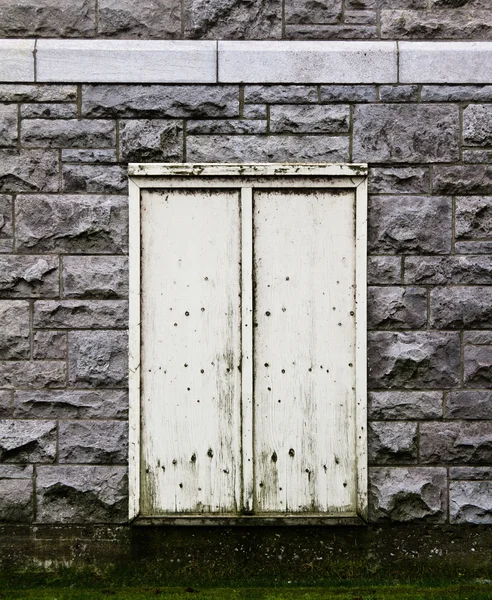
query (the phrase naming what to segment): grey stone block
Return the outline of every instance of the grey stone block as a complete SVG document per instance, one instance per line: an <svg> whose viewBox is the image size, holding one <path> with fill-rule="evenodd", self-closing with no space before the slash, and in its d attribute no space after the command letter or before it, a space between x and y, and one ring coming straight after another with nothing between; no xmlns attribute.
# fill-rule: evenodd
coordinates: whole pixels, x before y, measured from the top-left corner
<svg viewBox="0 0 492 600"><path fill-rule="evenodd" d="M492 423L484 422L430 422L420 424L420 462L425 463L486 464L492 461Z"/></svg>
<svg viewBox="0 0 492 600"><path fill-rule="evenodd" d="M458 390L449 392L446 397L446 417L449 418L478 420L483 419L492 419L492 391Z"/></svg>
<svg viewBox="0 0 492 600"><path fill-rule="evenodd" d="M368 396L368 411L370 419L395 420L404 420L408 419L413 420L440 419L443 415L443 396L442 392L409 392L392 391L388 392L370 392Z"/></svg>
<svg viewBox="0 0 492 600"><path fill-rule="evenodd" d="M480 105L475 104L467 106L463 111L463 141L465 145L472 146L490 146L492 143L492 106L488 105Z"/></svg>
<svg viewBox="0 0 492 600"><path fill-rule="evenodd" d="M85 85L82 88L82 115L88 117L157 118L200 118L233 117L239 116L239 87L231 85L221 86L209 85Z"/></svg>
<svg viewBox="0 0 492 600"><path fill-rule="evenodd" d="M253 0L247 3L236 0L215 0L211 2L207 0L185 0L184 5L185 25L185 36L196 39L231 39L235 40L244 39L248 40L259 39L282 39L282 0Z"/></svg>
<svg viewBox="0 0 492 600"><path fill-rule="evenodd" d="M492 165L468 165L462 166L458 165L451 167L440 165L435 165L433 170L434 174L433 181L433 192L436 194L448 194L461 196L467 194L476 194L483 195L492 194Z"/></svg>
<svg viewBox="0 0 492 600"><path fill-rule="evenodd" d="M411 468L398 467L394 468L372 467L369 472L369 520L374 523L391 522L405 522L420 521L436 523L446 523L447 509L447 479L446 468L423 468L419 467Z"/></svg>
<svg viewBox="0 0 492 600"><path fill-rule="evenodd" d="M457 240L472 239L478 240L483 239L488 239L492 234L492 196L484 197L458 197L456 200L456 236ZM491 191L492 189L492 181L491 183Z"/></svg>
<svg viewBox="0 0 492 600"><path fill-rule="evenodd" d="M450 480L467 480L471 481L480 480L492 480L492 467L451 467L449 470L449 474Z"/></svg>
<svg viewBox="0 0 492 600"><path fill-rule="evenodd" d="M459 160L459 112L457 106L413 105L362 105L355 108L354 117L354 134L353 159L358 162L411 163L452 162Z"/></svg>
<svg viewBox="0 0 492 600"><path fill-rule="evenodd" d="M463 7L470 8L490 8L490 4L488 0L430 0L430 8L459 8Z"/></svg>
<svg viewBox="0 0 492 600"><path fill-rule="evenodd" d="M215 136L187 136L187 160L201 162L236 162L275 162L279 161L294 162L311 162L316 161L339 162L347 162L349 155L349 140L347 136L341 137L317 135L281 136L264 136L254 135L232 136Z"/></svg>
<svg viewBox="0 0 492 600"><path fill-rule="evenodd" d="M441 197L419 197L377 196L370 198L368 216L368 246L369 252L377 253L418 254L428 253L432 254L449 253L451 249L452 233L452 205L451 198Z"/></svg>
<svg viewBox="0 0 492 600"><path fill-rule="evenodd" d="M419 85L382 85L380 88L380 102L395 103L414 102L418 101L419 93Z"/></svg>
<svg viewBox="0 0 492 600"><path fill-rule="evenodd" d="M383 388L430 389L451 387L459 383L460 349L459 333L449 332L425 332L409 333L371 332L369 336L369 387L373 389Z"/></svg>
<svg viewBox="0 0 492 600"><path fill-rule="evenodd" d="M0 252L12 252L13 246L13 237L12 214L12 200L10 196L4 196L0 195Z"/></svg>
<svg viewBox="0 0 492 600"><path fill-rule="evenodd" d="M99 5L98 36L102 37L119 38L164 39L171 39L180 37L181 31L181 0L141 0L138 4L138 9L132 0L100 0Z"/></svg>
<svg viewBox="0 0 492 600"><path fill-rule="evenodd" d="M128 259L124 256L68 256L63 258L62 278L63 294L65 298L126 298L128 294Z"/></svg>
<svg viewBox="0 0 492 600"><path fill-rule="evenodd" d="M12 418L13 414L12 392L3 390L4 391L0 391L0 419L5 419ZM1 470L0 473L1 476Z"/></svg>
<svg viewBox="0 0 492 600"><path fill-rule="evenodd" d="M455 242L455 249L458 254L478 254L476 255L485 254L492 254L492 242Z"/></svg>
<svg viewBox="0 0 492 600"><path fill-rule="evenodd" d="M117 162L116 151L111 149L86 149L80 150L64 149L62 152L62 163L105 163L109 164Z"/></svg>
<svg viewBox="0 0 492 600"><path fill-rule="evenodd" d="M488 525L492 524L492 481L459 481L450 484L450 519L451 523L456 524L470 523L478 525Z"/></svg>
<svg viewBox="0 0 492 600"><path fill-rule="evenodd" d="M59 181L58 152L50 150L0 150L0 193L17 193L42 191L46 193L59 191Z"/></svg>
<svg viewBox="0 0 492 600"><path fill-rule="evenodd" d="M59 391L52 390L48 391L16 391L14 397L14 418L47 419L124 419L128 417L128 392L124 390L99 390L77 391L67 390Z"/></svg>
<svg viewBox="0 0 492 600"><path fill-rule="evenodd" d="M463 331L463 343L465 344L488 345L492 344L492 331L483 330L479 331Z"/></svg>
<svg viewBox="0 0 492 600"><path fill-rule="evenodd" d="M244 119L267 119L267 106L263 104L244 104L242 115ZM189 121L188 124L189 127Z"/></svg>
<svg viewBox="0 0 492 600"><path fill-rule="evenodd" d="M331 23L336 23L340 22L342 14L342 2L338 0L285 0L285 22L291 24L308 24Z"/></svg>
<svg viewBox="0 0 492 600"><path fill-rule="evenodd" d="M318 94L317 87L313 85L246 85L244 89L244 103L251 103L286 104L288 103L293 104L318 103Z"/></svg>
<svg viewBox="0 0 492 600"><path fill-rule="evenodd" d="M20 102L24 103L33 102L73 102L77 100L77 85L63 85L15 84L8 84L2 83L0 86L0 102Z"/></svg>
<svg viewBox="0 0 492 600"><path fill-rule="evenodd" d="M430 177L428 168L416 167L373 167L369 169L368 185L369 193L390 194L427 194L430 190Z"/></svg>
<svg viewBox="0 0 492 600"><path fill-rule="evenodd" d="M415 10L420 9L424 9L428 8L428 0L379 0L379 6L382 8L390 8L409 9L413 9Z"/></svg>
<svg viewBox="0 0 492 600"><path fill-rule="evenodd" d="M84 463L123 464L127 463L128 447L128 424L121 421L60 421L59 426L59 463Z"/></svg>
<svg viewBox="0 0 492 600"><path fill-rule="evenodd" d="M0 147L16 147L18 136L17 134L18 130L18 123L17 106L13 104L8 104L4 105L0 105Z"/></svg>
<svg viewBox="0 0 492 600"><path fill-rule="evenodd" d="M447 39L466 40L492 40L492 11L488 10L440 10L417 11L407 10L381 10L381 39L434 39L443 40Z"/></svg>
<svg viewBox="0 0 492 600"><path fill-rule="evenodd" d="M56 427L56 422L52 421L8 420L0 421L0 461L4 463L21 463L25 462L48 463L54 462L56 457L56 440L57 436Z"/></svg>
<svg viewBox="0 0 492 600"><path fill-rule="evenodd" d="M181 121L151 120L121 120L119 139L121 160L132 162L168 162L181 161L183 157L183 136L182 125Z"/></svg>
<svg viewBox="0 0 492 600"><path fill-rule="evenodd" d="M64 164L62 168L62 192L67 193L111 194L122 194L128 191L128 176L127 171L124 167L117 165L98 165Z"/></svg>
<svg viewBox="0 0 492 600"><path fill-rule="evenodd" d="M30 308L28 302L19 300L0 300L0 322L2 325L0 328L0 359L28 359L30 355Z"/></svg>
<svg viewBox="0 0 492 600"><path fill-rule="evenodd" d="M351 40L355 39L360 40L372 40L378 38L377 26L372 26L352 24L330 25L306 25L301 24L297 25L286 25L285 38L291 40Z"/></svg>
<svg viewBox="0 0 492 600"><path fill-rule="evenodd" d="M270 131L274 133L348 133L350 122L350 106L345 106L303 105L299 106L293 105L275 105L270 108Z"/></svg>
<svg viewBox="0 0 492 600"><path fill-rule="evenodd" d="M128 328L128 302L124 300L94 300L78 299L76 300L59 300L37 301L34 306L33 325L36 328L61 329L95 329Z"/></svg>
<svg viewBox="0 0 492 600"><path fill-rule="evenodd" d="M462 158L464 163L488 164L492 162L492 151L488 150L468 150L464 149L462 153Z"/></svg>
<svg viewBox="0 0 492 600"><path fill-rule="evenodd" d="M22 121L21 130L21 142L24 147L70 148L115 147L115 122L107 120L81 120L75 119L61 120L32 119Z"/></svg>
<svg viewBox="0 0 492 600"><path fill-rule="evenodd" d="M375 25L377 24L377 15L376 11L364 10L356 10L352 11L345 11L344 13L343 20L345 24Z"/></svg>
<svg viewBox="0 0 492 600"><path fill-rule="evenodd" d="M379 0L346 0L345 3L348 8L359 9L357 10L376 8Z"/></svg>
<svg viewBox="0 0 492 600"><path fill-rule="evenodd" d="M369 256L367 266L367 280L369 285L390 284L401 283L401 258L396 256Z"/></svg>
<svg viewBox="0 0 492 600"><path fill-rule="evenodd" d="M401 287L368 287L368 329L416 329L425 327L427 320L427 290L423 288Z"/></svg>
<svg viewBox="0 0 492 600"><path fill-rule="evenodd" d="M61 361L36 361L32 362L22 361L0 361L0 387L7 389L23 388L28 389L57 388L63 388L66 384L66 364Z"/></svg>
<svg viewBox="0 0 492 600"><path fill-rule="evenodd" d="M386 465L387 464L409 464L416 463L418 455L417 444L417 424L405 422L373 422L368 424L368 458L370 464Z"/></svg>
<svg viewBox="0 0 492 600"><path fill-rule="evenodd" d="M486 102L490 100L492 93L492 85L469 85L463 86L431 85L423 85L421 92L421 100L425 102L455 102L482 101Z"/></svg>
<svg viewBox="0 0 492 600"><path fill-rule="evenodd" d="M21 118L26 119L72 119L77 117L77 104L61 103L57 104L51 103L48 104L40 103L38 104L25 104L21 106Z"/></svg>
<svg viewBox="0 0 492 600"><path fill-rule="evenodd" d="M37 520L41 523L84 523L112 522L118 523L127 521L127 474L126 467L112 466L55 466L38 468L36 484L37 508Z"/></svg>
<svg viewBox="0 0 492 600"><path fill-rule="evenodd" d="M492 345L486 346L471 346L465 346L464 353L464 383L465 387L492 388Z"/></svg>
<svg viewBox="0 0 492 600"><path fill-rule="evenodd" d="M473 257L463 256L435 257L419 256L421 257L407 257L405 260L405 274L404 278L406 283L435 284L488 284L492 283L492 257L484 256Z"/></svg>
<svg viewBox="0 0 492 600"><path fill-rule="evenodd" d="M59 331L36 331L33 336L33 359L50 360L58 360L65 359L67 355L67 334Z"/></svg>
<svg viewBox="0 0 492 600"><path fill-rule="evenodd" d="M246 134L267 133L266 108L265 110L264 120L253 119L231 120L196 120L198 121L188 120L186 128L187 134ZM246 105L246 108L257 105ZM262 109L266 107L261 106Z"/></svg>
<svg viewBox="0 0 492 600"><path fill-rule="evenodd" d="M94 37L96 25L95 5L92 0L74 0L69 3L62 3L56 0L23 0L13 3L8 0L0 0L0 37Z"/></svg>
<svg viewBox="0 0 492 600"><path fill-rule="evenodd" d="M33 465L7 465L3 464L5 465L0 465L0 480L13 479L32 479L33 475Z"/></svg>
<svg viewBox="0 0 492 600"><path fill-rule="evenodd" d="M430 326L437 329L488 328L492 327L492 287L451 287L432 289L430 296Z"/></svg>
<svg viewBox="0 0 492 600"><path fill-rule="evenodd" d="M33 195L31 196L18 196L16 204L16 237L17 249L23 252L53 251L75 253L119 253L127 250L128 238L128 217L127 198L120 196L103 196L91 195L57 196Z"/></svg>
<svg viewBox="0 0 492 600"><path fill-rule="evenodd" d="M320 98L321 102L356 102L358 103L377 102L377 89L375 85L320 85Z"/></svg>
<svg viewBox="0 0 492 600"><path fill-rule="evenodd" d="M28 523L32 522L33 516L33 485L31 480L25 479L10 479L8 480L2 480L0 484L0 522L5 523Z"/></svg>
<svg viewBox="0 0 492 600"><path fill-rule="evenodd" d="M69 384L82 388L101 387L126 387L128 370L128 350L127 346L128 337L126 332L118 331L80 331L69 333Z"/></svg>
<svg viewBox="0 0 492 600"><path fill-rule="evenodd" d="M58 259L53 256L34 256L0 255L0 294L5 298L55 297L59 295L59 286Z"/></svg>

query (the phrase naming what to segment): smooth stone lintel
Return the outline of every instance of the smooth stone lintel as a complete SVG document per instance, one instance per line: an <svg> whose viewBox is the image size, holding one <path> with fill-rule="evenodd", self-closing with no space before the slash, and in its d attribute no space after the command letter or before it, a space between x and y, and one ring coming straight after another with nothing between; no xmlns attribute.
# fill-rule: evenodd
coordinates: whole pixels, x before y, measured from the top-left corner
<svg viewBox="0 0 492 600"><path fill-rule="evenodd" d="M34 57L35 39L0 39L0 82L34 82Z"/></svg>

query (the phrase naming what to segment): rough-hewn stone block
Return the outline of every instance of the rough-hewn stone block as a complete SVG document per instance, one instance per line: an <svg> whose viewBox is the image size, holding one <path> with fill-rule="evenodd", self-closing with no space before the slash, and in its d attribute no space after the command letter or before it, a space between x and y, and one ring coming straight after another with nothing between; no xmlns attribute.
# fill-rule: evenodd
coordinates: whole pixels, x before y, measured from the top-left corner
<svg viewBox="0 0 492 600"><path fill-rule="evenodd" d="M13 414L12 391L0 391L0 419L12 418Z"/></svg>
<svg viewBox="0 0 492 600"><path fill-rule="evenodd" d="M465 344L488 345L492 345L492 331L482 330L475 331L463 331L463 343Z"/></svg>
<svg viewBox="0 0 492 600"><path fill-rule="evenodd" d="M439 329L486 328L492 327L492 287L448 287L432 289L430 296L430 321L431 327Z"/></svg>
<svg viewBox="0 0 492 600"><path fill-rule="evenodd" d="M17 136L18 123L17 106L13 104L9 104L5 105L0 105L0 147L15 147L17 143L18 135Z"/></svg>
<svg viewBox="0 0 492 600"><path fill-rule="evenodd" d="M381 38L386 39L428 39L485 40L492 40L492 10L430 10L426 11L404 10L385 10L381 10ZM408 77L403 80L408 82Z"/></svg>
<svg viewBox="0 0 492 600"><path fill-rule="evenodd" d="M33 196L18 196L16 204L16 236L17 248L23 252L56 251L75 253L118 253L127 250L128 225L127 220L127 199L122 196L51 196L35 195Z"/></svg>
<svg viewBox="0 0 492 600"><path fill-rule="evenodd" d="M492 423L452 422L430 422L420 424L420 462L425 463L437 463L486 464L492 461Z"/></svg>
<svg viewBox="0 0 492 600"><path fill-rule="evenodd" d="M120 122L120 158L125 161L134 162L173 162L182 160L183 152L183 138L182 125L181 121L151 120L127 120Z"/></svg>
<svg viewBox="0 0 492 600"><path fill-rule="evenodd" d="M452 231L452 207L451 198L441 197L416 197L408 198L404 197L383 196L379 197L371 197L369 202L368 225L368 247L370 252L379 253L394 253L415 254L428 253L432 254L447 253L451 251Z"/></svg>
<svg viewBox="0 0 492 600"><path fill-rule="evenodd" d="M59 300L39 301L34 304L33 327L38 328L61 329L93 329L126 328L128 324L128 302L124 300L78 300Z"/></svg>
<svg viewBox="0 0 492 600"><path fill-rule="evenodd" d="M0 195L0 252L11 252L13 247L13 238L12 215L12 200L10 196L6 196Z"/></svg>
<svg viewBox="0 0 492 600"><path fill-rule="evenodd" d="M421 100L425 102L467 102L471 101L486 102L490 100L492 93L492 85L465 85L461 86L457 85L452 86L444 85L423 85L421 91Z"/></svg>
<svg viewBox="0 0 492 600"><path fill-rule="evenodd" d="M429 169L420 167L373 167L369 169L368 185L369 193L377 194L425 194L430 192L430 182Z"/></svg>
<svg viewBox="0 0 492 600"><path fill-rule="evenodd" d="M0 387L8 389L24 388L29 389L60 388L66 386L66 363L59 361L36 361L32 362L22 361L0 361Z"/></svg>
<svg viewBox="0 0 492 600"><path fill-rule="evenodd" d="M463 112L463 141L465 145L472 146L490 146L492 143L492 106L488 105L480 105L474 104L465 108Z"/></svg>
<svg viewBox="0 0 492 600"><path fill-rule="evenodd" d="M292 25L286 25L285 30L285 37L289 40L302 40L306 41L311 40L328 41L355 40L359 41L366 40L375 40L378 36L377 27L373 26L344 23L336 25L310 25L306 24ZM354 83L358 80L367 82L380 80L377 74L372 77L363 77L360 72L351 77L332 77L327 73L321 81L344 82L348 81ZM389 72L386 76L381 76L384 82L395 82L396 78L391 67L391 63L388 61Z"/></svg>
<svg viewBox="0 0 492 600"><path fill-rule="evenodd" d="M488 164L492 163L492 151L488 150L469 150L465 149L462 153L462 158L464 163Z"/></svg>
<svg viewBox="0 0 492 600"><path fill-rule="evenodd" d="M73 102L77 100L77 85L60 85L56 84L52 85L24 84L8 84L2 83L0 86L0 102L20 102L24 103L33 102Z"/></svg>
<svg viewBox="0 0 492 600"><path fill-rule="evenodd" d="M192 86L176 85L171 86L161 85L83 85L82 90L82 115L88 117L161 118L198 118L235 117L239 116L239 86L196 85Z"/></svg>
<svg viewBox="0 0 492 600"><path fill-rule="evenodd" d="M81 388L102 387L125 387L127 383L127 374L128 370L127 361L127 333L119 331L80 331L69 333L69 378L70 384Z"/></svg>
<svg viewBox="0 0 492 600"><path fill-rule="evenodd" d="M33 465L24 465L4 464L0 464L0 480L13 479L32 479L33 475Z"/></svg>
<svg viewBox="0 0 492 600"><path fill-rule="evenodd" d="M63 292L64 297L71 298L126 298L128 294L128 258L123 256L68 256L63 258L62 280Z"/></svg>
<svg viewBox="0 0 492 600"><path fill-rule="evenodd" d="M128 176L125 168L118 165L98 165L64 164L62 170L62 191L66 193L112 194L118 194L125 193L128 188Z"/></svg>
<svg viewBox="0 0 492 600"><path fill-rule="evenodd" d="M2 297L13 298L54 297L59 296L59 286L58 259L53 256L34 256L0 255L0 293Z"/></svg>
<svg viewBox="0 0 492 600"><path fill-rule="evenodd" d="M293 24L308 24L331 23L337 23L341 20L342 12L342 3L338 0L285 0L285 17L286 23Z"/></svg>
<svg viewBox="0 0 492 600"><path fill-rule="evenodd" d="M345 24L375 25L377 25L377 15L376 11L362 10L347 11L349 10L344 11L343 20Z"/></svg>
<svg viewBox="0 0 492 600"><path fill-rule="evenodd" d="M395 420L421 420L442 418L443 412L443 396L442 392L409 392L392 391L388 392L370 392L368 396L368 410L370 419Z"/></svg>
<svg viewBox="0 0 492 600"><path fill-rule="evenodd" d="M26 391L16 391L14 397L14 418L45 419L111 419L128 418L128 392L124 390L98 390L78 391L66 390L60 391L51 390L34 392Z"/></svg>
<svg viewBox="0 0 492 600"><path fill-rule="evenodd" d="M245 103L293 104L318 103L318 92L316 86L312 85L246 85L244 88L244 99Z"/></svg>
<svg viewBox="0 0 492 600"><path fill-rule="evenodd" d="M63 149L62 152L62 163L109 163L107 164L117 163L116 150L108 149L85 149L81 150Z"/></svg>
<svg viewBox="0 0 492 600"><path fill-rule="evenodd" d="M34 333L33 338L33 358L35 359L48 360L65 359L67 355L67 337L66 333L57 331L39 331Z"/></svg>
<svg viewBox="0 0 492 600"><path fill-rule="evenodd" d="M244 104L242 114L243 119L267 119L267 106L263 104ZM188 127L190 122L188 121Z"/></svg>
<svg viewBox="0 0 492 600"><path fill-rule="evenodd" d="M492 242L473 242L455 242L455 249L458 254L472 254L476 255L485 254L492 254Z"/></svg>
<svg viewBox="0 0 492 600"><path fill-rule="evenodd" d="M297 106L295 105L275 105L270 108L270 131L276 133L348 133L349 129L350 114L350 110L349 106L330 106L308 105Z"/></svg>
<svg viewBox="0 0 492 600"><path fill-rule="evenodd" d="M128 424L121 421L61 421L59 425L59 439L58 450L60 463L84 463L123 464L127 463L128 447Z"/></svg>
<svg viewBox="0 0 492 600"><path fill-rule="evenodd" d="M137 7L132 0L99 0L98 36L114 38L169 39L180 37L181 31L181 2L177 0L140 0Z"/></svg>
<svg viewBox="0 0 492 600"><path fill-rule="evenodd" d="M125 466L54 466L38 468L36 484L37 506L37 520L42 523L72 523L125 522L127 518L127 471Z"/></svg>
<svg viewBox="0 0 492 600"><path fill-rule="evenodd" d="M367 273L368 285L389 284L401 283L401 266L402 258L395 256L368 256Z"/></svg>
<svg viewBox="0 0 492 600"><path fill-rule="evenodd" d="M436 194L463 195L468 194L476 194L483 195L492 194L492 165L468 165L462 166L458 165L450 167L441 165L435 165L433 170L434 174L433 181L433 192Z"/></svg>
<svg viewBox="0 0 492 600"><path fill-rule="evenodd" d="M13 523L28 523L32 521L33 515L33 485L31 480L25 479L10 479L8 480L2 480L0 484L0 522Z"/></svg>
<svg viewBox="0 0 492 600"><path fill-rule="evenodd" d="M492 345L472 346L465 346L464 353L464 383L466 387L492 388Z"/></svg>
<svg viewBox="0 0 492 600"><path fill-rule="evenodd" d="M20 463L27 462L46 463L54 462L56 455L56 422L53 421L7 420L5 421L0 421L0 461L6 463Z"/></svg>
<svg viewBox="0 0 492 600"><path fill-rule="evenodd" d="M400 287L368 287L368 328L373 329L416 329L425 327L427 320L427 292L425 288Z"/></svg>
<svg viewBox="0 0 492 600"><path fill-rule="evenodd" d="M369 518L371 522L382 522L386 521L401 522L423 521L437 523L445 523L447 515L447 483L446 468L408 468L398 467L394 468L372 467L369 472Z"/></svg>
<svg viewBox="0 0 492 600"><path fill-rule="evenodd" d="M460 341L458 333L450 332L426 332L406 333L374 332L369 334L369 385L371 389L386 388L444 388L456 385L459 380L460 350Z"/></svg>
<svg viewBox="0 0 492 600"><path fill-rule="evenodd" d="M435 284L488 284L492 283L492 257L483 256L475 257L461 256L437 257L418 256L420 257L409 257L405 259L405 274L404 278L406 283Z"/></svg>
<svg viewBox="0 0 492 600"><path fill-rule="evenodd" d="M320 98L321 102L345 102L360 103L377 102L377 90L375 85L320 85Z"/></svg>
<svg viewBox="0 0 492 600"><path fill-rule="evenodd" d="M256 117L253 119L229 120L191 120L187 121L186 130L187 134L245 134L266 133L267 129L266 110L262 121ZM246 105L245 109L257 106L255 105ZM263 109L264 107L259 107Z"/></svg>
<svg viewBox="0 0 492 600"><path fill-rule="evenodd" d="M387 103L401 103L418 101L418 97L419 87L416 85L388 85L380 87L380 101Z"/></svg>
<svg viewBox="0 0 492 600"><path fill-rule="evenodd" d="M458 197L456 200L456 236L457 240L470 239L480 240L481 239L488 239L492 234L492 196L486 197ZM492 179L491 181L491 192L492 190Z"/></svg>
<svg viewBox="0 0 492 600"><path fill-rule="evenodd" d="M354 117L354 134L353 159L360 162L409 163L452 162L459 160L459 112L457 106L411 105L362 105L355 108Z"/></svg>
<svg viewBox="0 0 492 600"><path fill-rule="evenodd" d="M472 481L479 480L492 480L492 467L451 467L449 470L449 474L450 480L467 480Z"/></svg>
<svg viewBox="0 0 492 600"><path fill-rule="evenodd" d="M450 484L450 522L456 524L470 523L480 525L488 525L492 524L492 481L459 481Z"/></svg>
<svg viewBox="0 0 492 600"><path fill-rule="evenodd" d="M417 462L417 426L415 423L395 422L373 422L369 423L368 434L368 456L370 464L408 464Z"/></svg>
<svg viewBox="0 0 492 600"><path fill-rule="evenodd" d="M77 104L61 103L57 104L51 103L44 104L43 102L39 104L25 104L21 106L21 119L73 119L77 117Z"/></svg>
<svg viewBox="0 0 492 600"><path fill-rule="evenodd" d="M21 300L0 300L0 335L0 359L25 359L29 358L30 352L30 312L29 303Z"/></svg>
<svg viewBox="0 0 492 600"><path fill-rule="evenodd" d="M464 391L460 390L456 390L448 393L446 397L446 417L449 418L478 420L483 419L492 419L492 391L480 391L470 390Z"/></svg>
<svg viewBox="0 0 492 600"><path fill-rule="evenodd" d="M0 193L36 192L41 190L45 193L58 192L59 186L58 152L51 150L0 150Z"/></svg>
<svg viewBox="0 0 492 600"><path fill-rule="evenodd" d="M35 147L62 148L115 147L115 122L106 120L82 120L72 119L58 120L32 119L22 121L21 132L21 142L24 147Z"/></svg>

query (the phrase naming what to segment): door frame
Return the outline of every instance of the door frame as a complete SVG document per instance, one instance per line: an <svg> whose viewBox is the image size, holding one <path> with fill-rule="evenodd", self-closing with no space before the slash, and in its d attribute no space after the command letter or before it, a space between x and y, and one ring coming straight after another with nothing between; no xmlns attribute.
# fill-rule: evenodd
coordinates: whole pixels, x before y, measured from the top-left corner
<svg viewBox="0 0 492 600"><path fill-rule="evenodd" d="M129 181L129 518L134 524L145 525L278 525L292 524L297 525L360 525L366 523L368 506L367 483L367 234L367 164L330 164L324 163L302 164L280 163L225 164L203 163L132 163L128 165ZM145 517L140 515L140 441L141 367L140 363L141 333L141 264L140 201L142 189L210 187L257 188L285 187L285 177L293 187L353 189L355 193L356 221L355 239L356 245L356 362L355 366L356 410L357 512L349 515L323 515L245 516L183 515L159 517Z"/></svg>

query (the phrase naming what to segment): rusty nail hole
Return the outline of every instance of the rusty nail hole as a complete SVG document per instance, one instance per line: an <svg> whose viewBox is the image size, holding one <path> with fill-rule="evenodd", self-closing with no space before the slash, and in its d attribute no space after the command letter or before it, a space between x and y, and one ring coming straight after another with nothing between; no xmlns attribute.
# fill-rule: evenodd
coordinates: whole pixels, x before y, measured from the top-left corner
<svg viewBox="0 0 492 600"><path fill-rule="evenodd" d="M203 306L201 309L201 312L205 312L205 308Z"/></svg>
<svg viewBox="0 0 492 600"><path fill-rule="evenodd" d="M188 367L188 364L186 363L184 363L184 367Z"/></svg>
<svg viewBox="0 0 492 600"><path fill-rule="evenodd" d="M290 281L288 280L290 279L287 275L286 280L286 281Z"/></svg>
<svg viewBox="0 0 492 600"><path fill-rule="evenodd" d="M175 459L173 459L172 464L175 465L177 464L177 460Z"/></svg>
<svg viewBox="0 0 492 600"><path fill-rule="evenodd" d="M327 471L327 466L325 465L323 465L323 468L326 473Z"/></svg>
<svg viewBox="0 0 492 600"><path fill-rule="evenodd" d="M285 374L285 369L283 369L281 370L282 374Z"/></svg>
<svg viewBox="0 0 492 600"><path fill-rule="evenodd" d="M271 459L275 464L277 461L277 457L278 459L276 452L274 451L271 457Z"/></svg>
<svg viewBox="0 0 492 600"><path fill-rule="evenodd" d="M280 400L279 398L278 403L281 403L281 399Z"/></svg>
<svg viewBox="0 0 492 600"><path fill-rule="evenodd" d="M347 483L345 481L343 484L343 487L347 487Z"/></svg>
<svg viewBox="0 0 492 600"><path fill-rule="evenodd" d="M354 316L355 312L354 314L354 311L350 311L350 315L353 316Z"/></svg>
<svg viewBox="0 0 492 600"><path fill-rule="evenodd" d="M222 471L226 474L229 474L229 470L227 468Z"/></svg>
<svg viewBox="0 0 492 600"><path fill-rule="evenodd" d="M335 462L336 464L340 464L340 461L338 456L335 456Z"/></svg>
<svg viewBox="0 0 492 600"><path fill-rule="evenodd" d="M269 364L267 363L264 364L265 367L269 367Z"/></svg>
<svg viewBox="0 0 492 600"><path fill-rule="evenodd" d="M174 323L174 326L177 327L177 323Z"/></svg>
<svg viewBox="0 0 492 600"><path fill-rule="evenodd" d="M203 278L206 280L204 281L208 281L209 278L207 277Z"/></svg>
<svg viewBox="0 0 492 600"><path fill-rule="evenodd" d="M228 372L229 373L231 369L230 368L226 368L226 372Z"/></svg>
<svg viewBox="0 0 492 600"><path fill-rule="evenodd" d="M261 488L264 486L263 482L260 482L259 485L260 489Z"/></svg>
<svg viewBox="0 0 492 600"><path fill-rule="evenodd" d="M188 387L187 390L188 391L190 391L192 389Z"/></svg>
<svg viewBox="0 0 492 600"><path fill-rule="evenodd" d="M191 459L190 459L192 463L195 463L196 461L196 454L194 453L191 457Z"/></svg>
<svg viewBox="0 0 492 600"><path fill-rule="evenodd" d="M190 312L189 314L189 311L186 311L185 314L185 316L189 316Z"/></svg>
<svg viewBox="0 0 492 600"><path fill-rule="evenodd" d="M180 482L179 486L182 490L183 487L183 484L181 483Z"/></svg>
<svg viewBox="0 0 492 600"><path fill-rule="evenodd" d="M342 326L342 323L338 323L338 326Z"/></svg>
<svg viewBox="0 0 492 600"><path fill-rule="evenodd" d="M271 387L268 387L267 390L270 391L271 391Z"/></svg>
<svg viewBox="0 0 492 600"><path fill-rule="evenodd" d="M199 371L203 374L204 373L204 369L202 369Z"/></svg>
<svg viewBox="0 0 492 600"><path fill-rule="evenodd" d="M286 312L286 308L284 307L282 307L282 312Z"/></svg>
<svg viewBox="0 0 492 600"><path fill-rule="evenodd" d="M213 458L214 454L213 455L213 451L210 447L207 452L207 456L210 458Z"/></svg>
<svg viewBox="0 0 492 600"><path fill-rule="evenodd" d="M348 365L349 367L353 367L353 363L349 363Z"/></svg>
<svg viewBox="0 0 492 600"><path fill-rule="evenodd" d="M290 457L294 457L295 456L295 452L293 448L289 449L289 455Z"/></svg>
<svg viewBox="0 0 492 600"><path fill-rule="evenodd" d="M309 368L308 371L311 372L312 372L312 368Z"/></svg>
<svg viewBox="0 0 492 600"><path fill-rule="evenodd" d="M271 315L270 311L266 311L265 315L266 313L266 316L270 316Z"/></svg>
<svg viewBox="0 0 492 600"><path fill-rule="evenodd" d="M146 468L146 473L150 473L150 469L148 468Z"/></svg>

